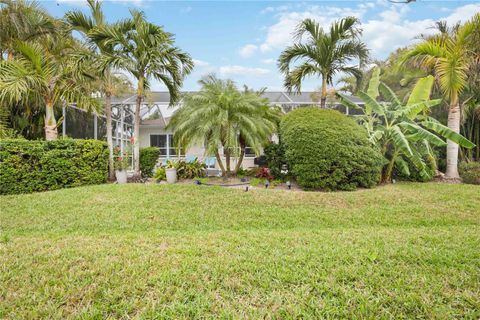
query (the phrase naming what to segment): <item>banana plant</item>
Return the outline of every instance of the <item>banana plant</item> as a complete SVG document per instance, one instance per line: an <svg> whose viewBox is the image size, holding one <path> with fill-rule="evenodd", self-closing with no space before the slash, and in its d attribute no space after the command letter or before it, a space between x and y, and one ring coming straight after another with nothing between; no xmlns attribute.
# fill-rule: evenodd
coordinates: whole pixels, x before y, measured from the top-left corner
<svg viewBox="0 0 480 320"><path fill-rule="evenodd" d="M443 147L447 145L444 139L448 139L466 148L473 148L475 145L467 139L427 115L430 109L440 104L441 99L430 100L430 95L435 77L429 76L419 79L412 91L406 104L402 104L394 92L386 85L380 81L380 71L377 67L373 73L367 92L359 91L358 96L364 101L364 106L359 106L343 94L337 93L342 103L349 108L362 108L364 115L358 117L359 123L366 128L370 141L378 146L387 161L382 171L382 183L391 183L394 169L407 176L411 175L408 163L413 165L424 180L431 179L436 165L433 150L434 146ZM380 94L383 99L378 102Z"/></svg>

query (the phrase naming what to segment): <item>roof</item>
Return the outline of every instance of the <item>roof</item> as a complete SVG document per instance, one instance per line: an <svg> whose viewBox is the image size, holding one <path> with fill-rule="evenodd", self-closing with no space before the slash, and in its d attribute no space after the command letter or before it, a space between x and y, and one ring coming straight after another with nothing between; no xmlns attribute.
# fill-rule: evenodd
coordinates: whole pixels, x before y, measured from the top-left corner
<svg viewBox="0 0 480 320"><path fill-rule="evenodd" d="M267 98L272 104L319 104L319 101L314 101L312 98L313 91L302 92L298 94L279 91L267 91L263 93L263 97ZM154 91L148 93L145 99L145 104L159 104L166 105L170 104L170 96L169 92L165 91ZM136 96L134 95L124 95L126 96L114 97L112 100L112 104L135 104ZM358 97L354 96L350 96L350 98L353 102L361 104L364 103ZM184 93L193 93L194 91L188 92L181 92Z"/></svg>

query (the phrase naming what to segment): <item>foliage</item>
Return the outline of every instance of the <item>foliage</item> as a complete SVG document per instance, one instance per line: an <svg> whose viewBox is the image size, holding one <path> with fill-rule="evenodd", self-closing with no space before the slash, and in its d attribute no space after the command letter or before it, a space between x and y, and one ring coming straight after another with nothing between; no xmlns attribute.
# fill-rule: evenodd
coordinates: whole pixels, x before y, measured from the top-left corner
<svg viewBox="0 0 480 320"><path fill-rule="evenodd" d="M183 160L176 162L175 166L177 170L177 176L181 179L192 179L198 177L205 177L206 175L206 165L198 160L196 157L195 160L190 162L183 161Z"/></svg>
<svg viewBox="0 0 480 320"><path fill-rule="evenodd" d="M49 142L43 141L32 141L17 139L10 140L0 140L0 194L12 194L51 190L90 184L97 184L106 182L107 174L107 159L108 155L105 143L94 140L81 140L63 139Z"/></svg>
<svg viewBox="0 0 480 320"><path fill-rule="evenodd" d="M474 46L478 46L477 41L473 37L480 27L480 13L477 13L473 18L462 25L449 28L444 24L440 33L432 36L426 37L424 41L414 45L411 49L407 51L402 60L404 62L412 62L428 70L432 70L439 84L444 97L449 101L448 127L454 132L459 133L460 131L461 112L459 102L461 93L468 87L468 75L470 68L478 64L479 53L475 54L471 50ZM457 162L458 164L458 159L459 147L456 141L449 139L447 143L447 161L446 178L453 179L459 178Z"/></svg>
<svg viewBox="0 0 480 320"><path fill-rule="evenodd" d="M359 90L358 95L366 104L362 107L365 115L358 118L360 122L367 130L370 141L378 146L387 162L382 171L382 182L391 182L393 169L405 176L410 176L409 163L413 164L422 180L428 180L432 178L432 173L435 172L433 146L446 146L446 142L439 137L447 138L467 147L473 147L472 143L466 139L427 115L431 107L437 106L441 100L429 100L430 94L434 80L432 76L419 79L412 91L406 104L402 104L394 92L387 86L379 80L380 75L377 71L370 81L368 93ZM360 108L356 104L350 101L348 97L338 94L344 104L353 108ZM387 102L376 102L380 92ZM427 167L426 158L433 167Z"/></svg>
<svg viewBox="0 0 480 320"><path fill-rule="evenodd" d="M270 181L274 179L274 176L271 175L270 170L269 168L265 167L261 167L256 175L256 178L265 179Z"/></svg>
<svg viewBox="0 0 480 320"><path fill-rule="evenodd" d="M360 22L356 17L347 17L333 23L329 30L325 31L317 21L310 19L305 19L298 26L296 30L295 37L296 43L284 50L278 60L280 71L285 75L284 86L290 91L300 92L302 81L307 77L316 76L320 76L322 80L321 95L321 107L325 107L327 92L327 85L332 85L334 76L339 73L353 75L357 78L361 76L361 72L360 68L353 66L346 66L353 60L360 60L360 64L364 64L368 57L368 50L365 45L360 39L362 32L359 26ZM294 65L300 59L302 63Z"/></svg>
<svg viewBox="0 0 480 320"><path fill-rule="evenodd" d="M121 171L126 170L129 166L129 161L130 157L128 152L126 151L125 150L122 154L120 147L115 147L113 151L114 165L115 170L117 170Z"/></svg>
<svg viewBox="0 0 480 320"><path fill-rule="evenodd" d="M156 170L153 177L155 181L159 182L165 180L166 180L166 176L165 167L163 166L158 166Z"/></svg>
<svg viewBox="0 0 480 320"><path fill-rule="evenodd" d="M462 162L459 167L459 169L460 175L464 183L480 185L480 162Z"/></svg>
<svg viewBox="0 0 480 320"><path fill-rule="evenodd" d="M160 153L160 149L156 147L146 147L140 149L140 169L144 177L152 177L153 173L153 169L154 169L157 163Z"/></svg>
<svg viewBox="0 0 480 320"><path fill-rule="evenodd" d="M145 94L145 90L149 88L151 80L155 79L166 86L170 96L170 103L174 104L178 101L184 77L192 71L194 64L189 54L176 47L174 35L165 31L162 27L147 21L144 13L137 10L130 10L131 18L112 25L106 25L98 27L90 33L91 40L108 48L112 48L111 52L104 52L105 62L113 68L128 71L137 81L137 95L135 111L134 136L134 167L135 175L140 175L139 152L139 142L140 108Z"/></svg>
<svg viewBox="0 0 480 320"><path fill-rule="evenodd" d="M358 187L372 187L380 181L380 173L383 162L382 157L369 141L366 132L352 119L336 111L313 108L300 108L286 115L282 121L280 131L284 144L285 154L290 170L300 186L306 189L345 190L354 190Z"/></svg>
<svg viewBox="0 0 480 320"><path fill-rule="evenodd" d="M261 97L261 92L255 92L248 90L240 91L231 80L220 80L213 75L209 75L200 80L201 90L184 96L182 105L173 115L168 126L175 134L176 143L186 149L193 144L198 143L205 146L207 156L215 155L224 176L231 173L230 164L230 157L237 156L238 160L235 172L240 168L245 150L247 146L254 149L256 153L260 153L262 147L268 142L270 137L276 130L280 115L278 109L270 107L267 100ZM226 164L222 162L219 151L219 146L223 146Z"/></svg>
<svg viewBox="0 0 480 320"><path fill-rule="evenodd" d="M264 151L267 161L267 166L270 170L271 175L276 179L284 180L286 174L282 173L282 168L286 165L287 161L286 161L284 148L281 139L280 139L279 143L271 143L264 147Z"/></svg>

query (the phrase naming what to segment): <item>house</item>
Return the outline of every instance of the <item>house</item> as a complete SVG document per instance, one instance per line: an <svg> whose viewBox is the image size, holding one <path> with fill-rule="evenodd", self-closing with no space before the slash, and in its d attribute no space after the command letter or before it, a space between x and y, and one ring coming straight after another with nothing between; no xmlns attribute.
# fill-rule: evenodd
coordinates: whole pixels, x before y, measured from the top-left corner
<svg viewBox="0 0 480 320"><path fill-rule="evenodd" d="M150 92L146 98L141 108L141 121L139 138L140 148L153 146L160 148L160 157L159 161L164 162L168 159L184 158L189 159L197 158L218 169L218 165L214 159L206 156L204 147L199 145L193 146L187 150L177 150L174 145L173 132L166 128L172 115L177 108L181 105L181 101L175 106L169 106L169 99L170 97L168 92ZM122 148L126 148L125 142L132 136L133 130L131 122L135 105L136 96L117 97L112 100L112 105L121 119L127 119L130 121L117 121L116 130L114 127L114 143L119 144ZM313 92L303 92L300 94L291 94L279 91L277 92L264 92L263 96L269 100L270 104L280 106L284 112L288 112L296 108L315 105L319 105L319 101L312 100ZM359 110L350 110L336 101L327 101L328 107L336 109L348 115L353 115L358 114ZM249 168L254 166L255 153L248 147L242 164L243 168ZM364 103L359 99L353 96L352 99L360 105ZM235 167L235 159L233 159L232 167Z"/></svg>

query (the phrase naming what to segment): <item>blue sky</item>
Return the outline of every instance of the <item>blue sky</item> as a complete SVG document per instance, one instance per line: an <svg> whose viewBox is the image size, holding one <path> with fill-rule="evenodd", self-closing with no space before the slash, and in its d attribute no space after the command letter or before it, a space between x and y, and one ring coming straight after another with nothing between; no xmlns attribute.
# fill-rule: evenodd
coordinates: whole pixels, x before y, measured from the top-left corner
<svg viewBox="0 0 480 320"><path fill-rule="evenodd" d="M451 23L464 21L480 10L480 1L434 1L422 0L409 4L392 4L385 0L355 1L310 1L306 2L260 1L162 1L137 0L113 0L104 2L104 10L110 21L128 17L130 8L136 8L144 11L149 21L164 26L165 30L175 34L177 45L191 54L196 63L195 71L185 80L184 90L198 90L197 81L205 74L214 72L220 77L233 79L240 85L245 84L254 88L266 87L270 90L282 90L282 77L276 66L276 60L283 49L292 42L291 33L298 21L304 18L314 18L326 27L334 20L350 15L360 18L364 32L363 38L369 48L373 58L384 58L395 49L412 43L418 34L432 32L429 28L436 20L446 20ZM61 18L64 13L75 8L86 10L84 0L53 0L40 2L50 13ZM307 79L303 87L305 91L317 88L320 84L317 78ZM165 90L160 83L152 83L152 90Z"/></svg>

